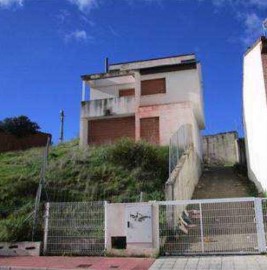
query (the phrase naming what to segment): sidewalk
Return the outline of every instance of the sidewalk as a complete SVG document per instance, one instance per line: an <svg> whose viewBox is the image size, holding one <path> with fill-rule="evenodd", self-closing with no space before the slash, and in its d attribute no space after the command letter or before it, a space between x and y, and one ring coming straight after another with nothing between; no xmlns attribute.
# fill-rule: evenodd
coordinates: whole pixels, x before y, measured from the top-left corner
<svg viewBox="0 0 267 270"><path fill-rule="evenodd" d="M210 270L267 270L267 257L264 255L247 255L245 256L227 256L189 257L166 257L157 259L149 270Z"/></svg>
<svg viewBox="0 0 267 270"><path fill-rule="evenodd" d="M29 269L33 270L40 269L73 269L108 270L112 269L121 270L148 270L155 260L148 258L118 258L96 257L65 257L60 257L0 257L0 270L25 269Z"/></svg>
<svg viewBox="0 0 267 270"><path fill-rule="evenodd" d="M263 270L267 269L267 256L263 255L249 255L243 256L220 256L186 257L163 257L156 260L147 258L117 258L95 257L18 257L6 258L0 257L0 270L17 270L21 269L26 270L39 270L72 269L105 270L154 270L205 270Z"/></svg>

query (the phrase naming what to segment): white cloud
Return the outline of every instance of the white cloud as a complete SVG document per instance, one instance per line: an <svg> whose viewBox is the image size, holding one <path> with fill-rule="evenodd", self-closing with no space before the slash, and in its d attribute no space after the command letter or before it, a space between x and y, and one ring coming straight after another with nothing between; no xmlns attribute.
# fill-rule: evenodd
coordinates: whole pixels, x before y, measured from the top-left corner
<svg viewBox="0 0 267 270"><path fill-rule="evenodd" d="M261 18L255 13L250 13L245 15L244 16L244 22L245 32L243 37L241 38L245 45L251 45L251 43L255 41L259 36L263 34L263 30L262 26L263 18Z"/></svg>
<svg viewBox="0 0 267 270"><path fill-rule="evenodd" d="M98 5L97 0L67 0L71 3L74 4L78 7L80 11L84 12L88 12L93 8L97 7Z"/></svg>
<svg viewBox="0 0 267 270"><path fill-rule="evenodd" d="M197 0L203 2L207 2L211 1L217 11L221 8L227 8L231 7L235 17L240 23L243 29L243 33L238 37L230 37L229 40L235 40L239 42L241 41L245 46L251 45L257 38L263 34L263 29L262 25L264 18L259 15L262 11L267 10L267 0Z"/></svg>
<svg viewBox="0 0 267 270"><path fill-rule="evenodd" d="M267 7L267 1L265 0L211 0L214 5L217 7L221 7L226 5L239 6L254 6L260 8L262 8ZM198 1L202 2L206 0L198 0Z"/></svg>
<svg viewBox="0 0 267 270"><path fill-rule="evenodd" d="M251 31L251 32L256 30L258 27L259 26L261 25L262 21L259 16L254 13L250 14L247 14L245 20L245 24L247 28L247 30Z"/></svg>
<svg viewBox="0 0 267 270"><path fill-rule="evenodd" d="M60 10L58 14L57 13L56 17L61 24L63 24L70 16L71 15L70 12L64 9L63 9L61 10Z"/></svg>
<svg viewBox="0 0 267 270"><path fill-rule="evenodd" d="M249 0L249 3L252 5L254 5L260 8L262 8L267 7L267 1L265 0Z"/></svg>
<svg viewBox="0 0 267 270"><path fill-rule="evenodd" d="M92 38L88 36L86 31L84 30L76 30L72 32L71 32L67 34L66 34L64 38L66 42L72 41L73 40L79 42L83 42L89 39L89 38L91 39Z"/></svg>
<svg viewBox="0 0 267 270"><path fill-rule="evenodd" d="M23 6L23 4L24 0L0 0L0 7L9 8L13 6Z"/></svg>

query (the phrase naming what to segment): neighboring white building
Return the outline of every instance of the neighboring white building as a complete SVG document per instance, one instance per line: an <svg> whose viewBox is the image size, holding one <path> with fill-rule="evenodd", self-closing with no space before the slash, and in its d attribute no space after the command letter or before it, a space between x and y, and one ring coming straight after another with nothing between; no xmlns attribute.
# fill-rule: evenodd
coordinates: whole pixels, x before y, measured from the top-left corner
<svg viewBox="0 0 267 270"><path fill-rule="evenodd" d="M248 169L249 178L254 182L260 191L267 191L267 40L265 37L261 37L244 55L243 72L243 111L245 135Z"/></svg>
<svg viewBox="0 0 267 270"><path fill-rule="evenodd" d="M112 142L121 137L129 137L135 140L143 139L155 144L168 145L171 135L177 131L179 127L185 124L191 124L193 131L193 138L195 146L201 157L201 139L200 130L204 129L204 115L203 108L202 87L201 66L194 54L183 55L163 58L145 60L123 63L109 65L109 70L105 73L86 75L82 76L83 84L83 97L81 111L80 134L80 143L83 147L89 144L99 144ZM88 100L86 102L86 92L85 85L90 87Z"/></svg>

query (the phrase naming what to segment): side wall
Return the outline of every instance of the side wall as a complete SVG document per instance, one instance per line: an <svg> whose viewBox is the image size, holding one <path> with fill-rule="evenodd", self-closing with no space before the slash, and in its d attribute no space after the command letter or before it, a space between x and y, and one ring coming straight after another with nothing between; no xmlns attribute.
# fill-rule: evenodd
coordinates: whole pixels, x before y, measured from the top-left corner
<svg viewBox="0 0 267 270"><path fill-rule="evenodd" d="M165 200L191 200L196 186L200 178L202 171L202 164L201 160L196 152L194 147L192 146L183 154L178 163L175 169L174 169L165 185ZM176 226L181 216L184 209L186 205L176 206L174 212L170 210L167 214L167 219L169 226Z"/></svg>
<svg viewBox="0 0 267 270"><path fill-rule="evenodd" d="M244 56L243 71L243 104L244 124L247 159L249 178L254 181L260 191L267 191L267 168L266 164L267 160L267 107L263 65L262 61L261 48L262 44L260 42L249 52Z"/></svg>
<svg viewBox="0 0 267 270"><path fill-rule="evenodd" d="M11 151L24 150L29 148L36 147L46 146L48 137L50 136L51 138L51 135L46 133L40 133L34 134L20 138L13 135L0 132L0 153L3 152Z"/></svg>
<svg viewBox="0 0 267 270"><path fill-rule="evenodd" d="M192 146L180 159L176 167L173 171L170 177L165 185L165 196L166 200L191 200L195 187L197 184L201 175L202 169L201 160L196 152Z"/></svg>
<svg viewBox="0 0 267 270"><path fill-rule="evenodd" d="M203 159L204 163L212 165L234 165L234 164L239 162L238 146L237 142L238 136L237 132L229 132L225 133L222 133L213 135L203 136L202 141L203 139Z"/></svg>

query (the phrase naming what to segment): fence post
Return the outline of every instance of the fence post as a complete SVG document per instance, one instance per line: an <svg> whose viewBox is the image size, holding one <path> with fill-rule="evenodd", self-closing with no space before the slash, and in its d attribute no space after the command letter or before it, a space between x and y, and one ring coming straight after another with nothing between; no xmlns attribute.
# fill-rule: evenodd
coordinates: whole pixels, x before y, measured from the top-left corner
<svg viewBox="0 0 267 270"><path fill-rule="evenodd" d="M260 253L265 253L266 251L266 243L264 227L263 218L262 199L260 198L255 198L254 201L255 208L256 222L257 234L258 244L258 248Z"/></svg>
<svg viewBox="0 0 267 270"><path fill-rule="evenodd" d="M49 212L50 204L49 202L45 204L45 208L44 223L44 244L43 251L45 255L47 252L47 242L48 238L49 222Z"/></svg>
<svg viewBox="0 0 267 270"><path fill-rule="evenodd" d="M105 247L104 245L106 251L107 249L108 239L108 235L107 231L108 227L107 221L107 217L108 209L107 211L108 206L108 202L106 201L104 201L104 233L105 241L104 239Z"/></svg>
<svg viewBox="0 0 267 270"><path fill-rule="evenodd" d="M203 222L202 207L201 203L199 203L200 217L200 221L201 237L201 243L202 253L204 253L204 237Z"/></svg>
<svg viewBox="0 0 267 270"><path fill-rule="evenodd" d="M169 146L169 178L171 174L171 162L172 160L171 153L172 146L171 141L172 143L171 139L170 137Z"/></svg>
<svg viewBox="0 0 267 270"><path fill-rule="evenodd" d="M159 211L159 207L160 207L158 203L153 203L152 205L154 212L154 217L152 214L153 220L153 224L154 224L152 228L152 232L155 238L154 241L155 241L155 245L154 247L157 251L159 254L160 250L160 228ZM156 231L153 231L154 230Z"/></svg>

